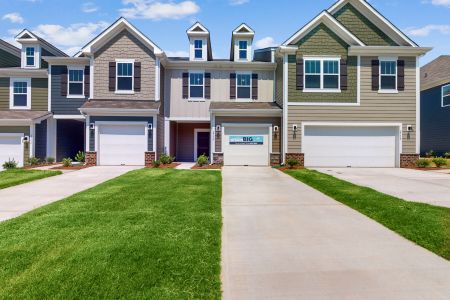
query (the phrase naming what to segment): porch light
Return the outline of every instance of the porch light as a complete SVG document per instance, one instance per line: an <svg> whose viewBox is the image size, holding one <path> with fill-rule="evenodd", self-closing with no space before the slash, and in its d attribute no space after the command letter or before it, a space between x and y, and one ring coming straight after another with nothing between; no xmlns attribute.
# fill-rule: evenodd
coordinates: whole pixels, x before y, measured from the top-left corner
<svg viewBox="0 0 450 300"><path fill-rule="evenodd" d="M296 132L297 132L298 128L298 126L299 125L295 124L293 126L293 131Z"/></svg>
<svg viewBox="0 0 450 300"><path fill-rule="evenodd" d="M148 123L147 127L148 129L148 130L152 131L153 129L153 124L152 123Z"/></svg>
<svg viewBox="0 0 450 300"><path fill-rule="evenodd" d="M89 128L91 129L89 130L94 130L95 128L95 123L90 123Z"/></svg>
<svg viewBox="0 0 450 300"><path fill-rule="evenodd" d="M278 131L279 133L279 126L273 126L273 132L277 133Z"/></svg>
<svg viewBox="0 0 450 300"><path fill-rule="evenodd" d="M221 130L221 125L216 125L216 132L220 132Z"/></svg>
<svg viewBox="0 0 450 300"><path fill-rule="evenodd" d="M23 142L29 142L29 136L24 136L23 138Z"/></svg>

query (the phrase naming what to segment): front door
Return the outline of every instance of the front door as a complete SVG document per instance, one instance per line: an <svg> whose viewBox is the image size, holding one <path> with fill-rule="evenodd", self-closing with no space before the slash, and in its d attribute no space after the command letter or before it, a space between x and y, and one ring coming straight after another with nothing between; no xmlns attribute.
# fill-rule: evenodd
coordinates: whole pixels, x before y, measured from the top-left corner
<svg viewBox="0 0 450 300"><path fill-rule="evenodd" d="M210 154L210 132L197 132L197 145L196 150L197 148L196 158L203 154L207 156L211 155Z"/></svg>

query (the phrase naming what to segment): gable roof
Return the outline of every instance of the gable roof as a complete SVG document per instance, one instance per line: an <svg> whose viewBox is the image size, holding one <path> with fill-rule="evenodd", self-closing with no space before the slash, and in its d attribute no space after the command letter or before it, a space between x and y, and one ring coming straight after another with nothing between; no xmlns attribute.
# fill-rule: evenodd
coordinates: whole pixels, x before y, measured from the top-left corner
<svg viewBox="0 0 450 300"><path fill-rule="evenodd" d="M1 39L0 40L0 49L1 49L15 56L20 58L21 54L21 50L18 48Z"/></svg>
<svg viewBox="0 0 450 300"><path fill-rule="evenodd" d="M450 82L450 55L442 55L436 59L421 68L421 91L426 90L438 86L445 84Z"/></svg>
<svg viewBox="0 0 450 300"><path fill-rule="evenodd" d="M190 28L187 29L187 34L190 35L208 35L209 37L210 33L209 30L202 24L198 21L197 22L193 24Z"/></svg>
<svg viewBox="0 0 450 300"><path fill-rule="evenodd" d="M155 55L161 55L165 52L160 48L151 40L133 25L123 17L121 17L103 31L96 37L86 44L75 56L78 57L84 54L91 54L96 46L101 45L108 41L124 29L126 29L145 45L153 50Z"/></svg>
<svg viewBox="0 0 450 300"><path fill-rule="evenodd" d="M418 45L407 36L387 19L371 5L365 0L339 0L334 4L327 10L332 16L348 3L352 5L362 14L395 42L402 46L407 46L418 47Z"/></svg>
<svg viewBox="0 0 450 300"><path fill-rule="evenodd" d="M31 42L38 43L51 53L56 56L60 56L67 57L68 55L61 50L51 44L45 40L34 33L27 29L23 29L20 33L16 35L15 40L20 43L26 43Z"/></svg>
<svg viewBox="0 0 450 300"><path fill-rule="evenodd" d="M328 27L342 39L350 45L360 46L364 46L366 45L340 23L331 15L326 11L324 11L317 16L298 31L282 44L284 46L295 44L299 41L319 25L323 23Z"/></svg>
<svg viewBox="0 0 450 300"><path fill-rule="evenodd" d="M249 26L245 23L240 24L237 28L233 30L233 34L236 35L254 35L255 33L255 31Z"/></svg>

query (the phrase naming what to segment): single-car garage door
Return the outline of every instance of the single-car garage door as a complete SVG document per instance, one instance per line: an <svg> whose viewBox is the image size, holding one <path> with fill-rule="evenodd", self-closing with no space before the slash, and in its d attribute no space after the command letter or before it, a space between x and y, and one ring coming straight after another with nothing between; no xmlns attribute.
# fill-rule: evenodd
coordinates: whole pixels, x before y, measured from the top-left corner
<svg viewBox="0 0 450 300"><path fill-rule="evenodd" d="M224 164L234 166L246 165L253 166L269 166L269 127L224 127L224 138L222 143L222 147L224 155Z"/></svg>
<svg viewBox="0 0 450 300"><path fill-rule="evenodd" d="M0 169L2 169L3 163L10 160L14 160L18 165L20 167L24 166L23 165L24 154L22 140L23 134L14 134L0 134Z"/></svg>
<svg viewBox="0 0 450 300"><path fill-rule="evenodd" d="M359 126L329 126L305 125L304 130L305 130L302 148L305 155L305 166L314 167L394 167L398 166L398 155L399 151L398 147L399 131L399 127L381 126L369 126L365 127Z"/></svg>
<svg viewBox="0 0 450 300"><path fill-rule="evenodd" d="M99 165L145 165L145 154L148 144L146 136L146 128L143 124L133 125L111 125L100 125L98 128L98 140L99 145L98 149L99 159Z"/></svg>

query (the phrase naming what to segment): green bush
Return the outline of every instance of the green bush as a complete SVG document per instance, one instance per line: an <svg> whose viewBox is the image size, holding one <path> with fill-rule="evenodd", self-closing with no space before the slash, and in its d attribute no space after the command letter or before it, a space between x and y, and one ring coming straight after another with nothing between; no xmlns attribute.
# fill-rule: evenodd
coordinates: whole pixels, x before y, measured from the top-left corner
<svg viewBox="0 0 450 300"><path fill-rule="evenodd" d="M174 159L174 158L164 153L164 154L161 155L159 160L161 164L165 165L173 163Z"/></svg>
<svg viewBox="0 0 450 300"><path fill-rule="evenodd" d="M159 160L154 160L152 163L153 168L159 168L161 165L161 161Z"/></svg>
<svg viewBox="0 0 450 300"><path fill-rule="evenodd" d="M430 160L423 158L421 158L416 161L416 163L417 167L421 168L425 168L430 166Z"/></svg>
<svg viewBox="0 0 450 300"><path fill-rule="evenodd" d="M14 159L12 161L11 159L7 161L2 165L4 169L9 170L18 168L17 167L17 161L16 163Z"/></svg>
<svg viewBox="0 0 450 300"><path fill-rule="evenodd" d="M40 159L36 157L32 157L30 158L29 159L29 163L30 165L35 166L39 164L40 163Z"/></svg>
<svg viewBox="0 0 450 300"><path fill-rule="evenodd" d="M197 160L197 165L201 167L207 165L209 161L209 157L204 154L203 154L199 156Z"/></svg>
<svg viewBox="0 0 450 300"><path fill-rule="evenodd" d="M446 152L445 154L444 152L444 157L448 159L450 159L450 152Z"/></svg>
<svg viewBox="0 0 450 300"><path fill-rule="evenodd" d="M80 162L85 162L85 153L81 151L78 151L75 157L75 161L79 162L82 163Z"/></svg>
<svg viewBox="0 0 450 300"><path fill-rule="evenodd" d="M433 150L431 150L427 152L426 151L425 156L429 158L433 158L436 157L436 152Z"/></svg>
<svg viewBox="0 0 450 300"><path fill-rule="evenodd" d="M448 163L447 159L440 157L436 157L438 158L434 158L432 161L436 166L437 167L443 167L448 165Z"/></svg>
<svg viewBox="0 0 450 300"><path fill-rule="evenodd" d="M55 158L53 157L47 157L46 160L47 163L52 164L55 162Z"/></svg>
<svg viewBox="0 0 450 300"><path fill-rule="evenodd" d="M298 160L296 159L290 158L286 160L286 162L289 168L291 169L299 165L300 164Z"/></svg>
<svg viewBox="0 0 450 300"><path fill-rule="evenodd" d="M70 167L72 166L72 162L73 162L71 158L63 158L62 163L64 167Z"/></svg>

